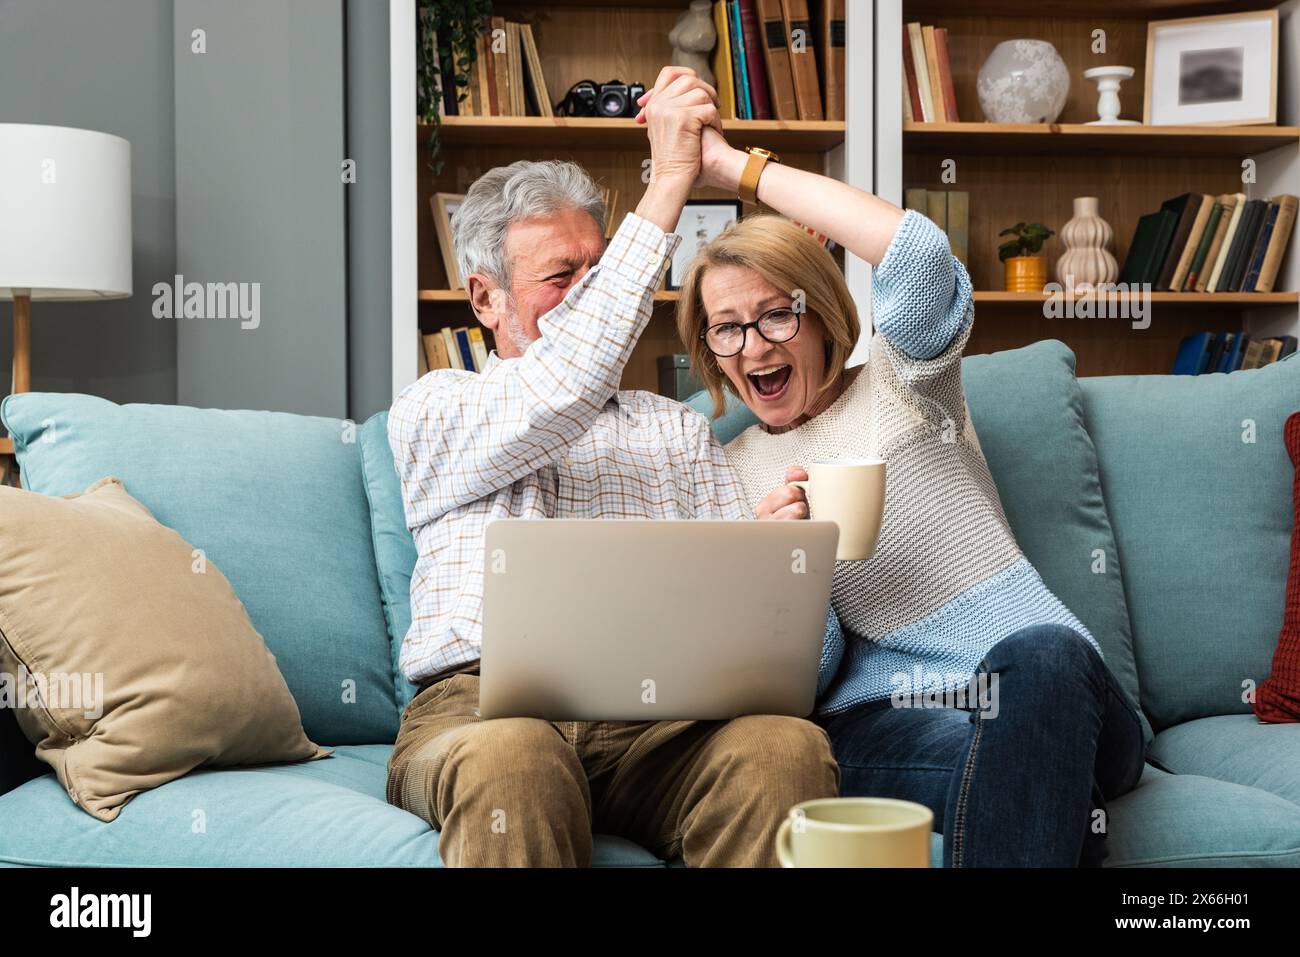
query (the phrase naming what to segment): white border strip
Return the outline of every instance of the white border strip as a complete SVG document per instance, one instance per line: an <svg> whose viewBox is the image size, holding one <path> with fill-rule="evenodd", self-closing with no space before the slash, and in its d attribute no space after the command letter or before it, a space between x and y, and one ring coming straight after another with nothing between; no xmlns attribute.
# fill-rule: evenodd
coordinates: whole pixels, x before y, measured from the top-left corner
<svg viewBox="0 0 1300 957"><path fill-rule="evenodd" d="M390 0L390 116L391 230L392 398L417 378L418 367L415 344L409 333L418 329L418 305L417 164L416 123L415 0Z"/></svg>

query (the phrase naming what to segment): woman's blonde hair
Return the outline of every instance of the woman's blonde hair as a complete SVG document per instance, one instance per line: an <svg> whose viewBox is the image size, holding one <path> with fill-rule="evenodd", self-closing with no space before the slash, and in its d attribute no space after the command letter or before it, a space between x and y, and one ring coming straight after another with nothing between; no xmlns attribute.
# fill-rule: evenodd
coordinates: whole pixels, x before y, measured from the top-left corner
<svg viewBox="0 0 1300 957"><path fill-rule="evenodd" d="M691 264L682 285L676 315L677 331L689 355L691 365L703 382L713 402L712 418L719 418L725 411L724 387L734 395L739 395L700 336L708 323L701 293L703 279L710 267L731 265L750 268L779 290L787 291L797 304L802 291L804 311L820 318L828 335L824 380L817 395L833 387L860 335L860 324L856 308L841 272L829 252L802 227L778 215L762 214L748 217L732 225L702 249Z"/></svg>

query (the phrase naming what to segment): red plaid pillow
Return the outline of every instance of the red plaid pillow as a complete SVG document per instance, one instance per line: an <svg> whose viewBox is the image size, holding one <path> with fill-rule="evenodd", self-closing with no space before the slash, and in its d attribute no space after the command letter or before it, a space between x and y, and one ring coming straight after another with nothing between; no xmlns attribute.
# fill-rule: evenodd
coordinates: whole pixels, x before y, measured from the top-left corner
<svg viewBox="0 0 1300 957"><path fill-rule="evenodd" d="M1284 426L1284 440L1291 459L1296 468L1293 490L1294 519L1289 570L1285 601L1284 619L1279 641L1273 660L1271 674L1258 690L1254 710L1260 720L1266 722L1300 722L1300 411L1289 417Z"/></svg>

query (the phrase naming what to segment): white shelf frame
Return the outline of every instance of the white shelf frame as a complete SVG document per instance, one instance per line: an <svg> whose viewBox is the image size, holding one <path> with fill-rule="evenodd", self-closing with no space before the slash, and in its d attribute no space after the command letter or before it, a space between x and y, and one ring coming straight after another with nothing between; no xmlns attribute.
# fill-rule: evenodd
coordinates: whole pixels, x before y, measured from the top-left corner
<svg viewBox="0 0 1300 957"><path fill-rule="evenodd" d="M410 333L418 330L418 190L416 132L416 67L415 0L389 0L390 16L391 267L392 271L391 308L391 392L394 399L404 387L416 380L418 371L417 340Z"/></svg>

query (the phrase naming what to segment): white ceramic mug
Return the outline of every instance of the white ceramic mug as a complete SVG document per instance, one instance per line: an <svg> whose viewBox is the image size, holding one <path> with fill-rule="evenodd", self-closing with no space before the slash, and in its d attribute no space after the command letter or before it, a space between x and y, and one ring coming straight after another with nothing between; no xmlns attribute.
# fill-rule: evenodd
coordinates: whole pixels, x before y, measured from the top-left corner
<svg viewBox="0 0 1300 957"><path fill-rule="evenodd" d="M815 799L795 805L779 827L776 838L777 855L782 867L929 867L933 811L918 803L896 799L861 797Z"/></svg>
<svg viewBox="0 0 1300 957"><path fill-rule="evenodd" d="M836 561L869 559L875 550L882 522L886 483L886 463L879 459L815 461L806 468L810 479L787 483L802 487L808 497L811 519L833 521L840 527Z"/></svg>

